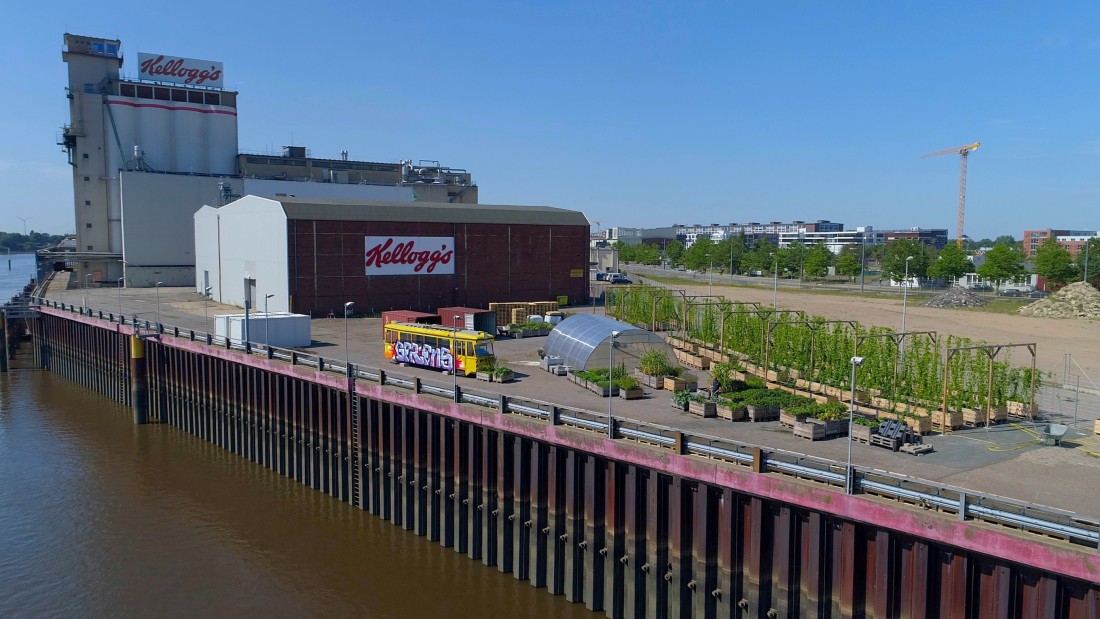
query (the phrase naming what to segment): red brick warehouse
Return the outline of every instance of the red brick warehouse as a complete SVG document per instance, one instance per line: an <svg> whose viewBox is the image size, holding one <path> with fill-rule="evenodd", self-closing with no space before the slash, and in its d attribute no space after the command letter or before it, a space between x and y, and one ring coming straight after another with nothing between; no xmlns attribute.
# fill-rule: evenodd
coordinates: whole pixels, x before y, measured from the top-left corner
<svg viewBox="0 0 1100 619"><path fill-rule="evenodd" d="M205 207L196 216L196 274L200 291L216 280L222 290L221 301L232 304L249 289L253 308L271 291L273 309L284 309L277 302L285 291L288 311L315 315L342 314L344 303L354 301L356 313L403 309L429 312L445 306L487 307L489 302L527 302L568 297L572 303L587 299L587 256L589 223L581 212L549 207L435 203L351 202L309 200L286 197L271 199L248 196L220 208ZM286 245L283 252L256 246L258 236L267 236L269 242L285 228ZM244 274L245 287L236 284L238 271Z"/></svg>

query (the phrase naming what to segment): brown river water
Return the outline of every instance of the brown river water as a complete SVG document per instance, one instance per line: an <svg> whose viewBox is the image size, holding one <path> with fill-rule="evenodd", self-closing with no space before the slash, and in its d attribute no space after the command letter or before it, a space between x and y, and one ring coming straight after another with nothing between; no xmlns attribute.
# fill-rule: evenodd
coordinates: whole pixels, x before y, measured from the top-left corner
<svg viewBox="0 0 1100 619"><path fill-rule="evenodd" d="M86 616L479 617L592 617L596 615L575 604L392 525L166 425L134 426L127 409L47 372L17 368L0 376L0 617Z"/></svg>

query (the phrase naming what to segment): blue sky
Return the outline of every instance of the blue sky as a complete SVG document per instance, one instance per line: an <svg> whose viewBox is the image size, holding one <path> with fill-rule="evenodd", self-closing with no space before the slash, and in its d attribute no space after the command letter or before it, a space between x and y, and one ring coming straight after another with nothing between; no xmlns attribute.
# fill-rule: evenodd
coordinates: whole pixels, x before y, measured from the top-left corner
<svg viewBox="0 0 1100 619"><path fill-rule="evenodd" d="M0 71L8 95L0 126L6 147L0 155L0 231L23 231L19 217L31 217L28 228L56 233L73 231L71 176L54 136L67 119L63 32L121 38L128 72L133 73L138 51L223 61L227 87L239 90L239 145L244 150L277 150L287 144L309 146L315 156L335 157L346 148L356 160L432 159L472 171L483 203L544 204L581 210L602 226L659 226L680 223L825 219L879 227L944 227L954 234L958 178L958 157L920 158L925 153L981 141L969 164L966 231L972 237L1019 236L1029 227L1100 229L1100 124L1097 113L1100 90L1100 3L925 2L659 3L599 2L419 2L411 3L207 3L20 3L8 8L1 29L7 49Z"/></svg>

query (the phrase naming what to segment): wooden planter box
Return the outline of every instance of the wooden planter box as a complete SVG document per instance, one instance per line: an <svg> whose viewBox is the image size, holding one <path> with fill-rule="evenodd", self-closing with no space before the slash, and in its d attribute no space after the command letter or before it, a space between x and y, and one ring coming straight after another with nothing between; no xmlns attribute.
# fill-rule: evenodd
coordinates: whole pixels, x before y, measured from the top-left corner
<svg viewBox="0 0 1100 619"><path fill-rule="evenodd" d="M825 427L820 424L808 422L802 422L796 421L793 426L793 431L795 436L808 439L812 441L821 440L825 440Z"/></svg>
<svg viewBox="0 0 1100 619"><path fill-rule="evenodd" d="M675 398L670 398L670 403L673 408L678 410L682 412L687 412L687 403L681 404L676 402Z"/></svg>
<svg viewBox="0 0 1100 619"><path fill-rule="evenodd" d="M492 375L488 372L484 372L478 371L475 375L476 379L486 381L491 383Z"/></svg>
<svg viewBox="0 0 1100 619"><path fill-rule="evenodd" d="M746 405L746 410L748 418L751 422L757 422L774 420L779 417L779 407L772 405L761 406L753 405Z"/></svg>
<svg viewBox="0 0 1100 619"><path fill-rule="evenodd" d="M664 383L664 377L652 376L644 374L639 371L634 371L634 377L644 386L659 390L663 389Z"/></svg>
<svg viewBox="0 0 1100 619"><path fill-rule="evenodd" d="M607 397L610 395L617 395L619 389L617 386L613 388L603 387L572 374L570 379L576 384L585 388L602 397Z"/></svg>
<svg viewBox="0 0 1100 619"><path fill-rule="evenodd" d="M856 424L853 424L852 429L852 439L866 444L870 444L870 438L872 434L877 434L877 426L868 426Z"/></svg>
<svg viewBox="0 0 1100 619"><path fill-rule="evenodd" d="M690 400L688 406L688 412L701 417L708 418L717 416L717 406L715 401L704 401Z"/></svg>
<svg viewBox="0 0 1100 619"><path fill-rule="evenodd" d="M960 412L963 424L974 426L985 424L985 412L970 408L962 407Z"/></svg>
<svg viewBox="0 0 1100 619"><path fill-rule="evenodd" d="M1100 434L1100 419L1099 419L1095 421L1094 422L1094 434Z"/></svg>
<svg viewBox="0 0 1100 619"><path fill-rule="evenodd" d="M781 409L779 416L779 420L781 425L787 427L793 427L795 423L803 421L802 419Z"/></svg>
<svg viewBox="0 0 1100 619"><path fill-rule="evenodd" d="M687 389L687 382L683 379L671 377L663 377L663 389L670 391L681 391Z"/></svg>
<svg viewBox="0 0 1100 619"><path fill-rule="evenodd" d="M952 429L960 428L964 423L964 416L962 412L958 411L953 411L946 414L946 424L944 420L945 416L942 411L937 410L931 412L929 417L933 427L946 427Z"/></svg>
<svg viewBox="0 0 1100 619"><path fill-rule="evenodd" d="M848 432L848 420L839 420L827 421L811 418L808 421L823 428L824 438L830 438L842 436L847 436Z"/></svg>
<svg viewBox="0 0 1100 619"><path fill-rule="evenodd" d="M619 397L625 400L642 399L646 393L644 391L640 386L632 389L627 389L619 388Z"/></svg>
<svg viewBox="0 0 1100 619"><path fill-rule="evenodd" d="M515 377L514 372L509 371L498 375L491 375L491 382L498 382L502 383L509 382L513 381Z"/></svg>
<svg viewBox="0 0 1100 619"><path fill-rule="evenodd" d="M809 391L811 385L810 381L805 379L799 378L795 380L795 387L799 389Z"/></svg>
<svg viewBox="0 0 1100 619"><path fill-rule="evenodd" d="M993 407L990 413L990 420L995 423L999 423L1003 422L1007 420L1007 407Z"/></svg>
<svg viewBox="0 0 1100 619"><path fill-rule="evenodd" d="M705 370L709 369L711 360L707 357L686 351L682 351L676 350L675 355L678 362L683 365L698 369Z"/></svg>
<svg viewBox="0 0 1100 619"><path fill-rule="evenodd" d="M747 413L746 406L742 404L735 404L731 407L720 402L717 408L717 413L718 417L732 421L739 421L744 419Z"/></svg>
<svg viewBox="0 0 1100 619"><path fill-rule="evenodd" d="M927 434L931 432L931 419L927 417L920 418L916 417L906 417L905 422L910 428L914 432L921 435Z"/></svg>
<svg viewBox="0 0 1100 619"><path fill-rule="evenodd" d="M1028 404L1023 402L1007 401L1006 406L1007 415L1018 417L1028 417Z"/></svg>

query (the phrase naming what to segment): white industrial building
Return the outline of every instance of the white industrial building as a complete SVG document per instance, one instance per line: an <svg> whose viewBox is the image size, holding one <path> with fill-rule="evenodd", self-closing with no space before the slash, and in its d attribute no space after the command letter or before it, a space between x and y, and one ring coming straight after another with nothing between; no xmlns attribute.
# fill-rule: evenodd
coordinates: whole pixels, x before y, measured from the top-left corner
<svg viewBox="0 0 1100 619"><path fill-rule="evenodd" d="M69 125L64 126L58 141L72 166L76 247L62 258L74 265L82 283L87 275L96 283L113 285L122 278L127 286L185 286L195 283L194 215L203 204L221 205L242 195L291 196L322 200L412 202L425 199L477 203L477 188L468 173L429 162L418 167L407 161L390 164L348 161L346 150L340 160L312 160L301 147L286 147L282 157L239 153L237 92L224 89L224 66L219 62L139 52L131 73L123 73L122 45L120 40L65 34L62 57L68 68Z"/></svg>

